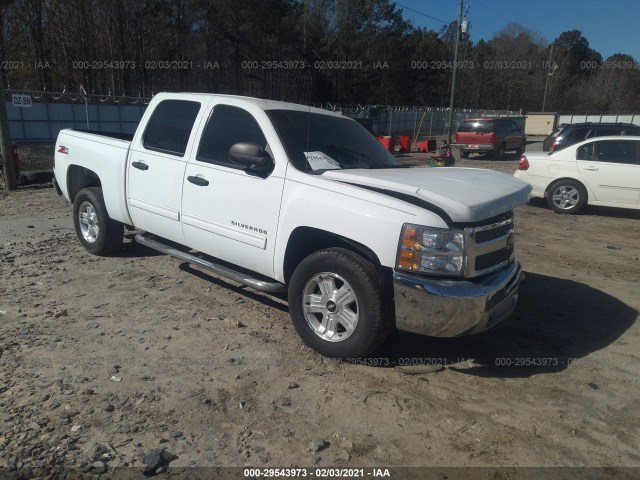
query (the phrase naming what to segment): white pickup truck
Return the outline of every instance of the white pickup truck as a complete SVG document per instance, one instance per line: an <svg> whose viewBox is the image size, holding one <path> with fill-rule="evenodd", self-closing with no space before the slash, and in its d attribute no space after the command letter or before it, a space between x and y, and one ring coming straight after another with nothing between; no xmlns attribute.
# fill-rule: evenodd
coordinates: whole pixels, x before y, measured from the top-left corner
<svg viewBox="0 0 640 480"><path fill-rule="evenodd" d="M55 189L73 204L73 219L78 239L89 252L100 256L121 248L124 225L145 232L134 236L137 242L264 292L288 291L289 310L297 332L308 345L324 355L339 358L359 357L374 351L395 328L432 336L456 336L481 332L508 316L515 308L522 271L514 256L513 208L528 201L529 185L508 175L484 169L438 168L405 168L358 123L339 114L295 104L226 95L162 93L152 99L134 135L112 134L67 129L60 132L55 149Z"/></svg>

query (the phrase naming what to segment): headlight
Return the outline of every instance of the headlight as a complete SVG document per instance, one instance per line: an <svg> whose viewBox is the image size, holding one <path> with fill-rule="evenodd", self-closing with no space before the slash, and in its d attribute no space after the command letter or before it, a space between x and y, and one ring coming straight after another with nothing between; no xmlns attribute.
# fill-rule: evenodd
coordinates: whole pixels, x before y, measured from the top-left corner
<svg viewBox="0 0 640 480"><path fill-rule="evenodd" d="M462 275L465 261L465 236L463 230L442 229L409 224L404 224L402 230L398 249L397 268L417 272L442 275Z"/></svg>

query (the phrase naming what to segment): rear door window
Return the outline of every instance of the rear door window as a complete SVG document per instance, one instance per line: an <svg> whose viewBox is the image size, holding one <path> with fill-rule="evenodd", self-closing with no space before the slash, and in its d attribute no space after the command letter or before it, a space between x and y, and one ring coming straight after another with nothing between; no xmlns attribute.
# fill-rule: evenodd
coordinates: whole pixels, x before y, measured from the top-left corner
<svg viewBox="0 0 640 480"><path fill-rule="evenodd" d="M500 136L504 136L508 134L509 130L507 126L507 123L502 121L498 121L500 122L496 122L495 129L496 135Z"/></svg>
<svg viewBox="0 0 640 480"><path fill-rule="evenodd" d="M594 142L588 143L578 148L576 154L576 160L585 160L590 161L594 159Z"/></svg>
<svg viewBox="0 0 640 480"><path fill-rule="evenodd" d="M621 131L621 129L620 128L612 127L598 127L594 129L593 128L589 136L590 137L598 137L612 135L610 136L620 135Z"/></svg>
<svg viewBox="0 0 640 480"><path fill-rule="evenodd" d="M576 143L584 139L589 131L588 127L584 128L577 128L570 131L565 135L560 135L563 137L563 141Z"/></svg>
<svg viewBox="0 0 640 480"><path fill-rule="evenodd" d="M595 142L594 151L594 160L609 163L616 163L636 165L640 165L640 141L610 140L603 140Z"/></svg>
<svg viewBox="0 0 640 480"><path fill-rule="evenodd" d="M194 123L200 109L201 104L197 102L180 100L164 100L157 105L148 122L143 138L143 145L146 149L178 156L184 156Z"/></svg>

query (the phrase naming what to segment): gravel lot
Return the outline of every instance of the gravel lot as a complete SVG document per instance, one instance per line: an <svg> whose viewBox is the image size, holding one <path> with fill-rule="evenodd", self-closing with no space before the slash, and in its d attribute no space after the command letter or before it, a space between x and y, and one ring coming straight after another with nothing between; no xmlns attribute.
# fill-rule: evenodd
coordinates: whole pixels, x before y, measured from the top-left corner
<svg viewBox="0 0 640 480"><path fill-rule="evenodd" d="M528 275L514 316L480 336L455 339L431 339L399 332L369 360L382 366L354 365L323 358L301 344L289 320L286 301L208 275L126 240L121 253L107 258L91 257L74 238L69 205L49 187L28 187L11 194L0 191L0 468L30 478L41 468L98 474L124 466L145 467L145 460L155 471L182 466L387 466L559 466L640 467L640 426L637 403L640 396L640 330L636 322L640 305L640 211L592 208L577 216L556 215L538 201L517 210L517 254ZM500 162L474 158L457 163L512 172L518 164L513 156ZM408 363L445 365L441 371L411 376L394 367ZM405 160L420 163L425 155L413 155Z"/></svg>

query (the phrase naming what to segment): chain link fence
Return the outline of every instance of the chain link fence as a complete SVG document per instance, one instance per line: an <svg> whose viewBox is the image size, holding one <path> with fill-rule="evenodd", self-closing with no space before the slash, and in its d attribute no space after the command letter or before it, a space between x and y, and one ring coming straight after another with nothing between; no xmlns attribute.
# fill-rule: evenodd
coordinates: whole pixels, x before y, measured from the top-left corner
<svg viewBox="0 0 640 480"><path fill-rule="evenodd" d="M133 133L145 110L149 100L145 98L89 95L83 93L53 92L40 92L20 90L5 90L5 98L11 143L16 146L20 162L20 173L25 174L31 171L51 170L53 166L53 157L55 141L60 130L67 128L89 129L98 131L124 133Z"/></svg>
<svg viewBox="0 0 640 480"><path fill-rule="evenodd" d="M443 108L420 106L348 105L341 105L325 104L318 107L340 112L357 120L370 130L375 136L393 136L406 135L411 137L415 143L420 140L442 137L447 134L449 108ZM458 126L467 118L490 117L512 117L514 121L524 128L525 117L519 112L497 110L457 109L453 113L452 134L456 132Z"/></svg>

